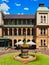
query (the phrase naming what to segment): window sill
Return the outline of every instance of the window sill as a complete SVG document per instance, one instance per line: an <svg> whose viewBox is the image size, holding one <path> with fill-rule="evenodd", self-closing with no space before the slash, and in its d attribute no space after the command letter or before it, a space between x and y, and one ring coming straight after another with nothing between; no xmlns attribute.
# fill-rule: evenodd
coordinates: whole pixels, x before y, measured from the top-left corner
<svg viewBox="0 0 49 65"><path fill-rule="evenodd" d="M38 46L41 47L48 47L46 46Z"/></svg>

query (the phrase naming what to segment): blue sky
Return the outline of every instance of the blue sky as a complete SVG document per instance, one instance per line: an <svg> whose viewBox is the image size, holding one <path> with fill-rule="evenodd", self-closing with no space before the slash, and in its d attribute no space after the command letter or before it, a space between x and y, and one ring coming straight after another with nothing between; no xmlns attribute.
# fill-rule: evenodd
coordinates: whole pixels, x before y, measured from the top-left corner
<svg viewBox="0 0 49 65"><path fill-rule="evenodd" d="M44 3L46 7L49 7L49 0L0 0L0 4L1 4L0 8L4 11L5 14L35 14L37 9L39 5L39 3Z"/></svg>

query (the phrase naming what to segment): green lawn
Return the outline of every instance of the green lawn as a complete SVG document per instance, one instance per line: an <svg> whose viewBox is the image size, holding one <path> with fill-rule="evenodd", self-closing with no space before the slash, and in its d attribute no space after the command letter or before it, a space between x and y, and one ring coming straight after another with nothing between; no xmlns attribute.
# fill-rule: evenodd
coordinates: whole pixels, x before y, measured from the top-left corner
<svg viewBox="0 0 49 65"><path fill-rule="evenodd" d="M36 54L37 56L37 60L29 63L28 64L24 64L21 62L16 61L13 59L14 53L10 53L12 54L6 54L1 56L0 59L0 65L49 65L49 56L42 54Z"/></svg>

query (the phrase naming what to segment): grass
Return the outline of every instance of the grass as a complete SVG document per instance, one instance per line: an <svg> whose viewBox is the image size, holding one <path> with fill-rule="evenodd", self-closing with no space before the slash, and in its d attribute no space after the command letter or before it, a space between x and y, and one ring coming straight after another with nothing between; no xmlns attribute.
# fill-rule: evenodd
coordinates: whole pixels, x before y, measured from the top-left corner
<svg viewBox="0 0 49 65"><path fill-rule="evenodd" d="M30 62L27 64L23 64L22 62L16 61L13 59L14 53L10 53L12 54L6 54L1 56L0 59L0 65L49 65L49 56L42 54L36 54L37 58L37 60L32 62Z"/></svg>

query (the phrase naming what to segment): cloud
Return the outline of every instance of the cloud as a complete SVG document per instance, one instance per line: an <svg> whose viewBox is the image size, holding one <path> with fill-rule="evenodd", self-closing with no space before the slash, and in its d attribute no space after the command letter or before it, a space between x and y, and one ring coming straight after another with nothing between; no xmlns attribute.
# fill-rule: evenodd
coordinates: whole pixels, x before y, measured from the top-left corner
<svg viewBox="0 0 49 65"><path fill-rule="evenodd" d="M5 3L1 3L3 4L0 4L0 8L3 12L5 14L10 14L9 11L10 7Z"/></svg>
<svg viewBox="0 0 49 65"><path fill-rule="evenodd" d="M3 11L7 11L11 8L5 3L2 3L0 7Z"/></svg>
<svg viewBox="0 0 49 65"><path fill-rule="evenodd" d="M8 2L9 2L9 0L3 0L1 1Z"/></svg>
<svg viewBox="0 0 49 65"><path fill-rule="evenodd" d="M11 14L8 12L4 11L4 14Z"/></svg>
<svg viewBox="0 0 49 65"><path fill-rule="evenodd" d="M21 4L19 3L15 3L16 6L21 6Z"/></svg>
<svg viewBox="0 0 49 65"><path fill-rule="evenodd" d="M24 10L29 10L29 8L25 7Z"/></svg>

